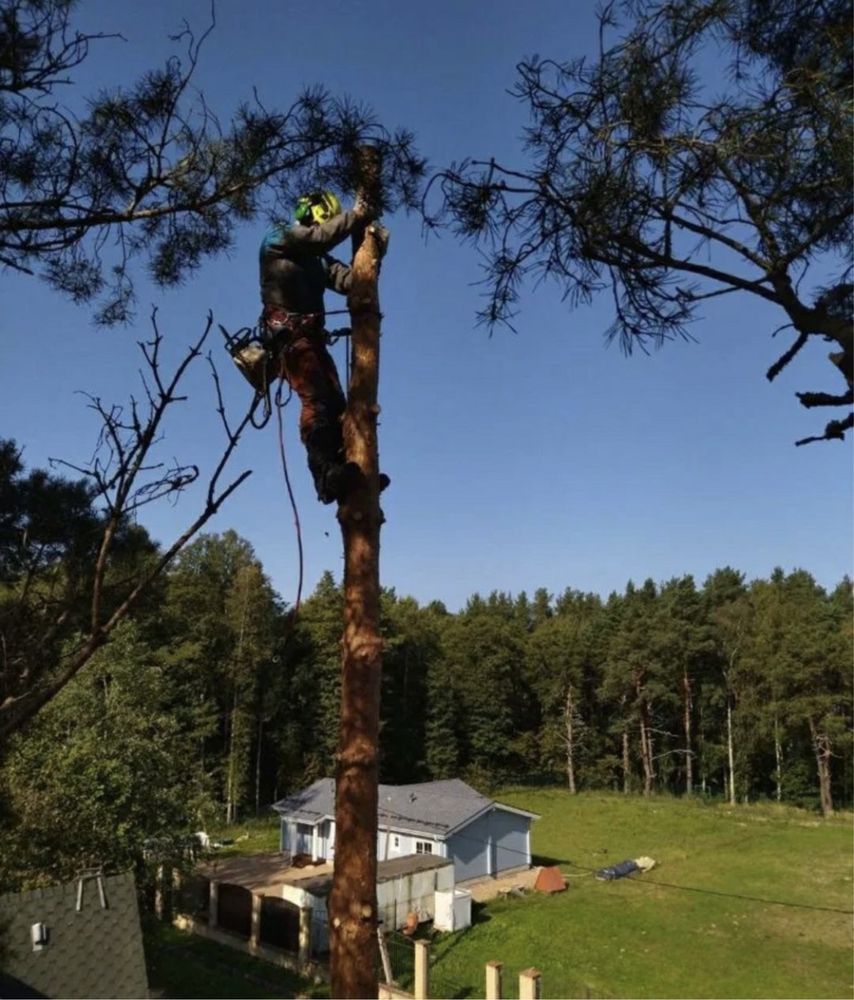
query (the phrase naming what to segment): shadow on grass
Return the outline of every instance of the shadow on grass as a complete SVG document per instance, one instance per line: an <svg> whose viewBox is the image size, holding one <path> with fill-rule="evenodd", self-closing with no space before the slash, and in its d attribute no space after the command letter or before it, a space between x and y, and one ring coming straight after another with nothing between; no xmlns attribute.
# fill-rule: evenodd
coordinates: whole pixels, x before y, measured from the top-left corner
<svg viewBox="0 0 854 1000"><path fill-rule="evenodd" d="M573 866L573 862L568 859L558 858L542 855L532 855L532 866L550 867Z"/></svg>

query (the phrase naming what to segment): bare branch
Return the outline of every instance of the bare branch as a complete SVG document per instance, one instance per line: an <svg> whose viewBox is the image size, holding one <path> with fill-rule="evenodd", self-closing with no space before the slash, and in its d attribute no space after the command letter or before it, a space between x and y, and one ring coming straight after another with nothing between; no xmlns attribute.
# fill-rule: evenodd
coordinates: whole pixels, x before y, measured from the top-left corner
<svg viewBox="0 0 854 1000"><path fill-rule="evenodd" d="M223 474L251 417L251 410L232 430L229 426L218 380L215 376L217 409L226 431L226 441L220 456L210 474L201 512L147 570L121 584L124 596L105 612L105 583L117 537L135 511L146 504L178 495L201 475L196 465L183 465L174 460L169 466L151 459L152 450L161 438L161 427L173 404L187 399L177 391L188 368L200 355L214 322L210 313L203 331L168 378L163 378L158 354L163 338L153 314L154 339L140 346L157 391L148 394L148 410L143 415L135 402L131 402L131 418L124 420L122 407L105 405L98 399L92 404L101 417L100 446L87 467L60 462L92 481L94 498L102 501L105 511L89 584L89 629L75 649L54 664L39 662L38 676L33 669L21 675L27 684L11 691L0 704L0 737L19 729L82 669L98 648L106 644L117 625L129 615L153 583L185 545L214 515L251 473L248 469L221 486ZM60 607L52 623L44 629L38 648L45 649L59 633L68 616L67 608ZM16 658L4 648L7 662L12 663Z"/></svg>

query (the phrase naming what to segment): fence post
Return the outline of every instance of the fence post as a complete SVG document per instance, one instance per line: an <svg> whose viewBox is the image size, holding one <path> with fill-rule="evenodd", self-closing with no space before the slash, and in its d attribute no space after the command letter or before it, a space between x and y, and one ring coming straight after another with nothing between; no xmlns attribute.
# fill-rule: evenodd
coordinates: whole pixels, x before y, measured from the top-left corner
<svg viewBox="0 0 854 1000"><path fill-rule="evenodd" d="M414 995L417 1000L427 1000L429 993L429 943L425 940L414 940L415 957L414 978Z"/></svg>
<svg viewBox="0 0 854 1000"><path fill-rule="evenodd" d="M502 1000L502 977L503 963L496 961L491 961L486 963L486 1000Z"/></svg>
<svg viewBox="0 0 854 1000"><path fill-rule="evenodd" d="M299 930L299 947L298 958L301 966L307 965L310 959L311 953L311 929L312 907L300 907Z"/></svg>
<svg viewBox="0 0 854 1000"><path fill-rule="evenodd" d="M251 921L250 942L250 948L254 953L259 947L261 942L260 937L262 907L263 905L263 895L252 893L252 900Z"/></svg>
<svg viewBox="0 0 854 1000"><path fill-rule="evenodd" d="M533 967L520 972L519 978L519 996L520 1000L540 1000L541 994L541 974L539 970Z"/></svg>
<svg viewBox="0 0 854 1000"><path fill-rule="evenodd" d="M215 929L218 924L218 892L219 882L210 879L209 884L209 914L208 925L210 929Z"/></svg>

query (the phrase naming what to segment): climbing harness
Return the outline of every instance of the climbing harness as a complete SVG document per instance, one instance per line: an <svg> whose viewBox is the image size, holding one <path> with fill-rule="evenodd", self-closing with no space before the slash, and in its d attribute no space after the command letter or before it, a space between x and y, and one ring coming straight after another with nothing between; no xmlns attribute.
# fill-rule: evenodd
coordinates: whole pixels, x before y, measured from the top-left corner
<svg viewBox="0 0 854 1000"><path fill-rule="evenodd" d="M224 338L226 349L240 372L255 389L255 398L250 414L250 423L257 429L263 429L269 421L272 412L271 393L272 383L277 373L277 359L290 340L298 336L315 332L319 321L323 319L323 313L289 313L282 310L272 317L261 317L255 327L244 327L231 335L220 323L219 328ZM330 331L322 330L325 341L330 347L352 334L349 326ZM262 417L255 416L258 406L262 406ZM334 314L345 314L348 310L335 310Z"/></svg>

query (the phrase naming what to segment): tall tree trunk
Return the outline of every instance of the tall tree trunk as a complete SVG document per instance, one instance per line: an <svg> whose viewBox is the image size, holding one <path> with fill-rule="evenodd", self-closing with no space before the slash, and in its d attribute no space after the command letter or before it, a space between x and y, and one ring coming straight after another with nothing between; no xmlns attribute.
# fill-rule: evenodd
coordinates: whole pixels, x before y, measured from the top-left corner
<svg viewBox="0 0 854 1000"><path fill-rule="evenodd" d="M644 778L643 793L646 797L651 794L653 781L648 727L642 711L639 720L639 728L642 762Z"/></svg>
<svg viewBox="0 0 854 1000"><path fill-rule="evenodd" d="M628 724L624 722L621 741L622 747L623 794L629 794L631 782L630 763L630 748ZM622 696L620 703L624 720L625 718L625 709L626 697Z"/></svg>
<svg viewBox="0 0 854 1000"><path fill-rule="evenodd" d="M258 722L256 755L255 778L255 810L256 818L260 813L260 796L261 774L262 745L263 733L263 713L259 710Z"/></svg>
<svg viewBox="0 0 854 1000"><path fill-rule="evenodd" d="M627 728L624 728L622 734L622 757L623 779L623 793L628 794L630 790L631 780L630 755L629 733Z"/></svg>
<svg viewBox="0 0 854 1000"><path fill-rule="evenodd" d="M691 682L687 669L683 669L683 724L685 740L685 770L686 792L689 796L693 794L693 756L692 733L692 710L693 706Z"/></svg>
<svg viewBox="0 0 854 1000"><path fill-rule="evenodd" d="M832 747L830 737L818 728L813 717L809 717L809 726L816 758L820 795L820 802L823 815L828 816L834 813L831 788L831 769L830 765L832 754Z"/></svg>
<svg viewBox="0 0 854 1000"><path fill-rule="evenodd" d="M572 686L568 684L565 697L564 714L566 753L566 765L568 785L568 789L571 794L576 794L577 790L576 785L575 766L574 762L575 746L574 717L574 703Z"/></svg>
<svg viewBox="0 0 854 1000"><path fill-rule="evenodd" d="M643 694L643 684L639 677L636 681L636 690L638 698L639 730L644 781L643 794L648 797L652 792L654 779L653 764L652 741L650 729L650 707Z"/></svg>
<svg viewBox="0 0 854 1000"><path fill-rule="evenodd" d="M775 709L774 722L774 738L775 760L776 769L775 772L775 797L778 803L782 801L782 749L779 732L779 719Z"/></svg>
<svg viewBox="0 0 854 1000"><path fill-rule="evenodd" d="M239 750L237 738L238 731L239 679L239 674L243 664L243 654L248 608L249 591L247 585L244 589L233 680L234 691L230 726L228 768L227 775L227 805L226 822L230 824L236 822L237 816L237 757Z"/></svg>
<svg viewBox="0 0 854 1000"><path fill-rule="evenodd" d="M329 898L331 989L333 997L369 998L378 996L376 879L378 802L378 739L382 640L379 629L379 539L382 516L379 505L377 432L379 351L379 305L377 287L380 253L370 226L353 241L357 246L352 267L352 284L348 302L352 324L352 369L343 430L347 459L359 464L365 481L338 507L344 547L344 620L340 734L336 773L336 844L332 890ZM360 147L358 151L362 193L375 204L379 201L379 155L375 149Z"/></svg>
<svg viewBox="0 0 854 1000"><path fill-rule="evenodd" d="M235 768L236 746L235 732L237 723L238 701L237 690L235 686L232 709L230 716L229 741L226 798L226 822L230 824L235 822L236 818L235 786L236 782Z"/></svg>
<svg viewBox="0 0 854 1000"><path fill-rule="evenodd" d="M731 805L736 805L735 769L734 762L733 732L732 721L732 703L730 695L728 691L727 696L726 723L727 725L727 753L729 781L728 779L729 801Z"/></svg>

